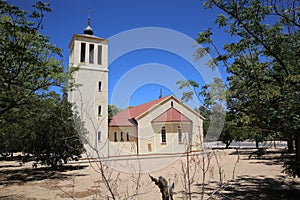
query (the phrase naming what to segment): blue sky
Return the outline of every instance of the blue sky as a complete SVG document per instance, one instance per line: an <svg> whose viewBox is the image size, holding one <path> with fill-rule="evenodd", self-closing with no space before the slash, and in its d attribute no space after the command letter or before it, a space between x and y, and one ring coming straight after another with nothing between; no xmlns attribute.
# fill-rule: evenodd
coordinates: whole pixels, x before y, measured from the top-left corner
<svg viewBox="0 0 300 200"><path fill-rule="evenodd" d="M42 33L51 37L51 42L63 49L64 65L68 67L68 45L73 34L81 33L87 24L88 8L90 8L91 25L94 31L94 35L109 39L109 54L115 56L119 49L132 44L135 48L129 48L131 51L116 56L114 60L110 60L109 71L109 103L124 108L130 105L136 105L158 98L161 87L164 95L173 94L180 98L180 91L176 90L174 84L181 78L186 80L192 79L198 82L202 85L207 82L205 78L202 73L198 70L184 52L175 48L186 45L181 44L189 39L193 40L197 37L197 33L210 27L216 31L214 37L219 47L226 40L223 32L218 30L213 21L219 12L215 10L206 10L202 7L203 1L199 0L153 0L149 1L141 0L65 0L61 1L55 0L48 0L53 11L45 16ZM29 10L36 1L28 0L8 0L8 2L17 5L22 9ZM205 61L198 63L199 66L206 68ZM226 73L221 69L222 78L225 79ZM166 41L173 42L174 46L163 43ZM192 47L193 44L188 42L187 46ZM196 102L189 104L196 107ZM158 44L151 46L152 42ZM170 34L170 37L163 34ZM170 46L165 48L165 44ZM208 72L205 76L210 76Z"/></svg>

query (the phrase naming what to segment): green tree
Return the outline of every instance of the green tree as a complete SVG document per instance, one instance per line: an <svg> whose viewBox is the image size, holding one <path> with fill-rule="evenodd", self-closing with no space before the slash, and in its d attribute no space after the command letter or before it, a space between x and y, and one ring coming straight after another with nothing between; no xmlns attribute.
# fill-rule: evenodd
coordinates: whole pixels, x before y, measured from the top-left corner
<svg viewBox="0 0 300 200"><path fill-rule="evenodd" d="M22 108L14 108L4 114L7 120L2 122L0 130L0 139L1 153L3 156L17 152L29 153L37 159L50 166L55 167L60 159L66 162L68 158L72 158L75 156L80 156L84 151L83 146L83 142L85 138L86 132L84 125L81 121L77 113L72 110L72 105L68 102L56 95L49 98L35 101L35 105L22 106Z"/></svg>
<svg viewBox="0 0 300 200"><path fill-rule="evenodd" d="M48 36L42 35L39 31L42 25L44 13L52 11L47 3L38 2L34 6L36 10L31 13L21 10L17 7L9 4L6 1L0 0L0 61L1 65L0 72L0 117L10 109L19 107L26 104L30 104L38 96L47 96L49 92L50 87L55 86L61 86L66 77L64 73L64 69L60 61L55 58L61 57L61 49L50 43Z"/></svg>
<svg viewBox="0 0 300 200"><path fill-rule="evenodd" d="M179 89L187 89L187 91L184 91L181 99L186 102L191 100L196 97L200 108L196 108L195 110L205 117L203 125L205 140L208 141L214 141L218 140L224 125L225 116L226 114L225 110L226 102L226 93L225 86L221 79L216 78L212 83L205 85L200 88L199 84L192 80L182 81L184 80L177 81L177 85L179 85Z"/></svg>
<svg viewBox="0 0 300 200"><path fill-rule="evenodd" d="M0 61L1 65L0 70L0 147L1 154L5 156L17 152L23 152L32 154L38 159L44 161L47 165L56 166L58 161L62 160L66 161L69 157L80 155L83 151L82 141L86 132L81 121L76 113L71 109L71 105L63 98L51 89L55 86L65 88L67 84L67 77L61 62L61 50L49 42L49 37L42 35L39 31L42 25L43 13L52 11L47 3L38 2L34 5L35 11L29 13L21 10L17 7L9 4L6 1L0 0Z"/></svg>
<svg viewBox="0 0 300 200"><path fill-rule="evenodd" d="M115 105L108 105L108 119L110 119L119 112L122 110Z"/></svg>
<svg viewBox="0 0 300 200"><path fill-rule="evenodd" d="M228 83L228 108L235 118L235 122L240 128L244 128L255 134L256 140L258 142L271 135L289 136L296 139L296 160L299 165L300 159L300 112L299 104L296 100L300 98L300 68L299 64L300 46L300 34L299 30L300 26L300 10L299 1L295 0L287 1L275 1L269 0L265 1L255 0L240 1L218 0L207 0L203 5L208 9L216 8L220 10L220 13L214 22L227 33L235 38L235 42L224 44L222 51L217 48L213 40L213 33L210 28L199 33L197 40L198 43L204 45L197 50L197 55L199 58L207 54L211 54L212 60L208 62L211 67L221 66L225 66L229 74Z"/></svg>
<svg viewBox="0 0 300 200"><path fill-rule="evenodd" d="M83 124L80 120L77 114L73 112L71 104L65 100L61 100L60 98L52 98L36 103L41 104L32 109L30 115L32 118L31 123L27 123L27 130L31 130L28 136L28 146L23 151L34 155L39 160L44 161L48 165L55 167L60 159L64 160L66 163L68 158L72 158L74 156L79 156L84 151L82 142L85 136L86 131L83 127Z"/></svg>

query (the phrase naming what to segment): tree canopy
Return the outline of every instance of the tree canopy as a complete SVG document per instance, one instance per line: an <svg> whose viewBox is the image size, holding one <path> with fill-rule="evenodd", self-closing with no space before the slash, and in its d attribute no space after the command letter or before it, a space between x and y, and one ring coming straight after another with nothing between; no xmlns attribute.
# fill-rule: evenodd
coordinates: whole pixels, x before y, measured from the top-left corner
<svg viewBox="0 0 300 200"><path fill-rule="evenodd" d="M61 86L65 78L64 69L61 61L57 59L61 57L61 49L50 43L48 36L42 35L39 31L42 25L44 14L51 11L47 3L38 2L34 6L36 10L31 13L21 10L17 7L9 4L5 1L1 0L0 3L0 61L1 65L0 72L0 117L9 110L23 105L32 103L36 98L45 97L49 94L50 87L57 86Z"/></svg>
<svg viewBox="0 0 300 200"><path fill-rule="evenodd" d="M296 161L300 162L300 110L298 101L300 98L300 65L299 59L300 51L300 6L298 0L290 0L286 1L276 0L268 0L264 1L258 0L235 1L223 0L206 0L203 5L206 9L218 9L220 13L215 20L217 26L230 36L235 38L235 42L225 43L222 49L217 48L214 39L213 31L210 28L199 33L196 41L203 46L200 46L196 53L196 58L200 58L209 53L212 57L208 64L211 68L221 67L225 67L228 73L227 84L227 108L232 117L231 120L237 128L254 132L257 141L270 136L280 138L296 138Z"/></svg>
<svg viewBox="0 0 300 200"><path fill-rule="evenodd" d="M52 11L47 3L38 2L32 6L36 9L31 13L21 10L17 7L9 4L5 1L1 0L0 5L0 92L0 153L4 156L18 152L28 153L47 165L56 166L59 160L66 160L71 157L80 155L83 151L82 139L86 132L81 121L76 113L72 109L72 105L67 102L66 98L57 91L53 90L53 87L64 88L67 84L67 77L62 64L61 53L61 49L50 43L49 37L40 33L44 16L44 13Z"/></svg>

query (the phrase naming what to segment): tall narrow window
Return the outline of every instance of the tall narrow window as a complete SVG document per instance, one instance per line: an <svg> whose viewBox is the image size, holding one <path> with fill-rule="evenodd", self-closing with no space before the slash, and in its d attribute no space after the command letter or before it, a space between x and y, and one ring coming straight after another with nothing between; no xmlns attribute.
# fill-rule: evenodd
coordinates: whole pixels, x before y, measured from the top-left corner
<svg viewBox="0 0 300 200"><path fill-rule="evenodd" d="M102 109L101 105L99 106L98 107L98 115L101 116L102 114Z"/></svg>
<svg viewBox="0 0 300 200"><path fill-rule="evenodd" d="M100 80L98 83L98 91L102 91L102 82Z"/></svg>
<svg viewBox="0 0 300 200"><path fill-rule="evenodd" d="M127 131L126 136L127 141L130 141L130 133L128 132Z"/></svg>
<svg viewBox="0 0 300 200"><path fill-rule="evenodd" d="M166 131L165 127L162 127L161 130L161 139L162 143L166 143Z"/></svg>
<svg viewBox="0 0 300 200"><path fill-rule="evenodd" d="M97 135L98 141L101 141L101 131L98 131Z"/></svg>
<svg viewBox="0 0 300 200"><path fill-rule="evenodd" d="M122 132L120 132L120 141L124 141L124 133Z"/></svg>
<svg viewBox="0 0 300 200"><path fill-rule="evenodd" d="M85 62L85 55L86 47L86 43L81 43L81 49L80 58L80 62Z"/></svg>
<svg viewBox="0 0 300 200"><path fill-rule="evenodd" d="M89 47L89 63L93 64L94 62L94 44L90 44Z"/></svg>
<svg viewBox="0 0 300 200"><path fill-rule="evenodd" d="M178 126L178 142L181 143L182 143L182 130L181 126Z"/></svg>
<svg viewBox="0 0 300 200"><path fill-rule="evenodd" d="M117 132L114 132L114 142L117 142L118 140L118 136Z"/></svg>
<svg viewBox="0 0 300 200"><path fill-rule="evenodd" d="M102 63L102 46L100 45L98 45L98 64L101 65Z"/></svg>

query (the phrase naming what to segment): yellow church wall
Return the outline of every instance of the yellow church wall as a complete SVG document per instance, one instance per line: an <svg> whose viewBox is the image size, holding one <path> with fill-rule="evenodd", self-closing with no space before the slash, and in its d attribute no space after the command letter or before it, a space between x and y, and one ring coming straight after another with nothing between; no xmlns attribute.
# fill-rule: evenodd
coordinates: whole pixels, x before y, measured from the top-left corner
<svg viewBox="0 0 300 200"><path fill-rule="evenodd" d="M189 131L191 127L191 123L156 123L152 125L154 130L155 146L155 151L159 153L181 153L186 152L188 145L187 146L188 143ZM166 133L166 143L162 143L162 139L161 135L162 127L165 127ZM183 141L179 142L178 130L178 126L181 126L182 134L182 140Z"/></svg>
<svg viewBox="0 0 300 200"><path fill-rule="evenodd" d="M170 98L169 100L151 110L151 111L140 116L138 123L139 129L140 145L140 152L148 153L148 143L153 142L153 148L157 147L156 148L155 152L177 152L183 150L182 145L177 145L175 141L177 140L177 127L175 133L171 131L167 131L167 138L170 138L170 141L172 141L172 145L161 145L160 130L155 130L151 123L152 120L159 116L166 111L171 107L171 101L173 106L173 107L183 114L185 116L191 120L192 122L188 129L185 126L184 130L191 133L191 150L196 151L201 150L203 142L203 118L188 107L184 105L179 101L174 98ZM171 130L171 128L168 129Z"/></svg>
<svg viewBox="0 0 300 200"><path fill-rule="evenodd" d="M175 108L185 116L188 118L193 122L191 131L192 135L191 142L191 150L194 151L201 150L203 145L203 118L199 115L195 113L192 109L175 100L171 100L169 101L173 101L173 107Z"/></svg>
<svg viewBox="0 0 300 200"><path fill-rule="evenodd" d="M137 154L137 140L136 127L109 127L109 156L115 156ZM118 137L118 141L114 141L114 133L117 132ZM120 133L123 132L124 136L124 141L121 141L120 138ZM130 141L127 141L127 138L126 133L129 132L130 136Z"/></svg>
<svg viewBox="0 0 300 200"><path fill-rule="evenodd" d="M150 112L145 113L136 118L138 125L137 127L109 127L109 155L111 156L143 154L158 154L181 153L185 153L190 146L192 151L201 150L203 135L202 128L203 118L174 98L170 98L170 99L158 106L150 110ZM191 120L190 122L160 122L152 123L153 120L171 108L171 101L174 108ZM124 133L124 139L126 140L126 132L130 131L130 141L122 141L118 138L117 142L114 141L114 132L117 132L119 137L121 131ZM166 129L166 143L162 143L161 134L161 129L164 125ZM178 126L181 126L182 132L182 142L178 142Z"/></svg>

